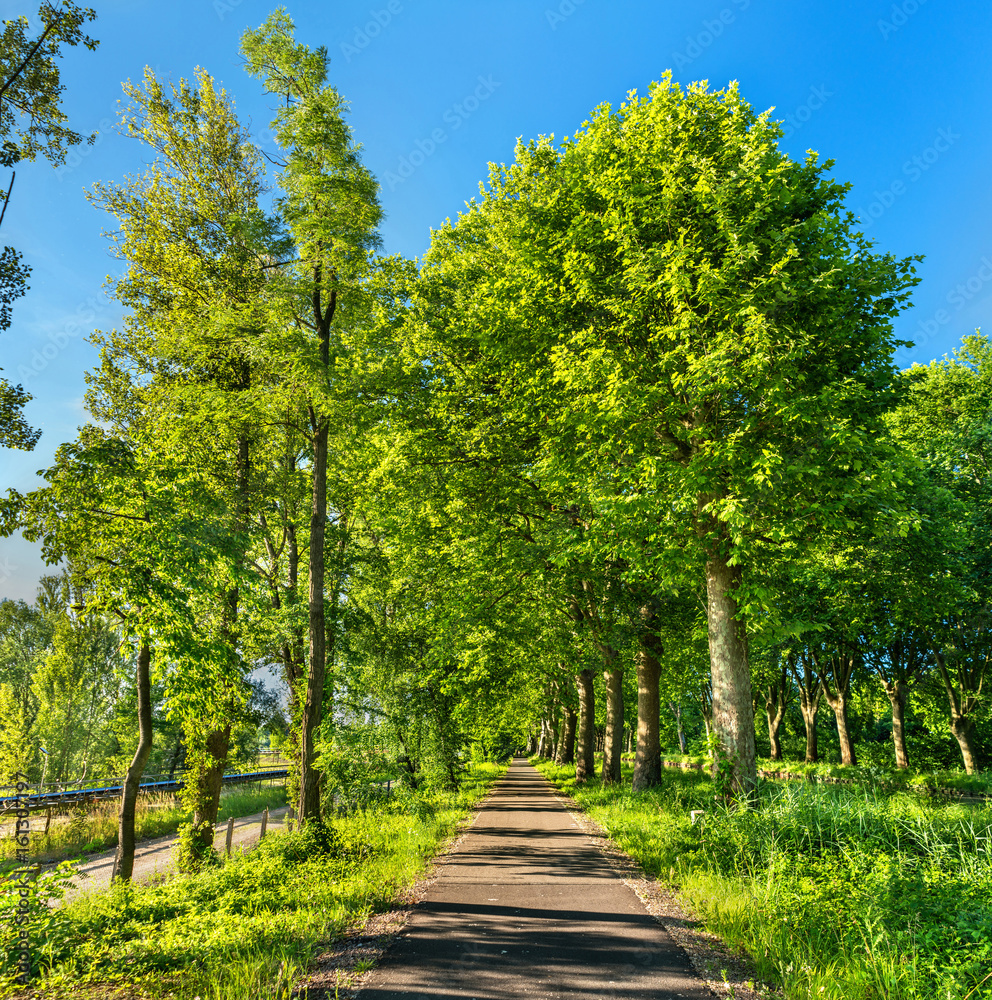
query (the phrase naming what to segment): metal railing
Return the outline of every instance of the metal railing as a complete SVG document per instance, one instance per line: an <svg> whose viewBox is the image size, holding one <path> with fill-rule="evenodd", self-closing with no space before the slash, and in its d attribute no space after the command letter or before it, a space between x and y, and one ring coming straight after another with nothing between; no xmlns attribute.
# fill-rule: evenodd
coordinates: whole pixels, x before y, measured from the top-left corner
<svg viewBox="0 0 992 1000"><path fill-rule="evenodd" d="M0 785L0 815L22 806L26 798L29 811L120 797L123 790L123 778L112 784L97 784L84 781L39 783L28 786L35 790L26 795L18 795L14 785ZM239 784L269 781L287 778L289 771L285 765L262 766L252 771L226 774L222 777L223 784ZM149 775L139 786L139 793L167 793L180 791L183 787L184 773L173 775Z"/></svg>

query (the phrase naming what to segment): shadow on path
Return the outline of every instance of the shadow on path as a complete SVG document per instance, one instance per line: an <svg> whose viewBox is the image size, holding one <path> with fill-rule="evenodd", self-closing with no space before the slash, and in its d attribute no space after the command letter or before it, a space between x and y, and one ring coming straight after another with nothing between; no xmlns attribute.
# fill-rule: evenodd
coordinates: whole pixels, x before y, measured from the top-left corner
<svg viewBox="0 0 992 1000"><path fill-rule="evenodd" d="M684 953L646 911L634 892L619 879L593 841L579 829L553 795L547 782L525 759L519 758L496 789L458 850L447 858L424 901L415 910L405 930L359 994L360 1000L504 1000L519 998L591 1000L702 1000L713 995L696 977Z"/></svg>

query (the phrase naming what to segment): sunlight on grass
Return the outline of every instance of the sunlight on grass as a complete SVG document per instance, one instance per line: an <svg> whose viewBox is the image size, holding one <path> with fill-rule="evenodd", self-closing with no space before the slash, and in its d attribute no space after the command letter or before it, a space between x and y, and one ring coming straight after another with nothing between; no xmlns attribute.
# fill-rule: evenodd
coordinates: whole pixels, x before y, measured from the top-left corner
<svg viewBox="0 0 992 1000"><path fill-rule="evenodd" d="M106 988L128 985L127 997L217 1000L286 997L316 952L372 912L389 908L399 890L413 882L464 816L506 768L490 764L474 764L458 792L433 791L415 795L400 788L394 796L333 820L330 851L310 832L270 835L254 850L193 875L146 886L126 886L90 893L50 912L38 898L32 911L33 954L41 979L33 996L47 1000L73 995L84 983ZM8 926L0 934L0 954L13 959L13 929ZM0 910L13 907L15 894L8 889L6 901L0 896ZM16 995L12 985L0 997Z"/></svg>
<svg viewBox="0 0 992 1000"><path fill-rule="evenodd" d="M538 761L544 775L577 800L648 873L673 886L709 929L752 956L760 976L782 986L789 1000L987 1000L992 994L992 920L992 807L930 801L910 792L887 793L877 788L798 783L761 785L756 806L750 810L718 803L708 775L666 770L661 788L636 795L626 786L574 785L574 769ZM689 818L693 809L706 810L697 824Z"/></svg>

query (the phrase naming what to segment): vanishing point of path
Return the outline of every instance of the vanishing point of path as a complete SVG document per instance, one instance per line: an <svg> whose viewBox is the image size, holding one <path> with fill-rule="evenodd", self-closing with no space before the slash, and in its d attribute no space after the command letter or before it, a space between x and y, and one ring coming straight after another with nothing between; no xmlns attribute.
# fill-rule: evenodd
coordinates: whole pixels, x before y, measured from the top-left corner
<svg viewBox="0 0 992 1000"><path fill-rule="evenodd" d="M590 837L584 834L552 793L549 783L525 759L517 758L495 790L457 850L446 859L432 887L359 995L360 1000L513 1000L524 998L587 1000L707 1000L713 995L694 974L686 956L613 870Z"/></svg>

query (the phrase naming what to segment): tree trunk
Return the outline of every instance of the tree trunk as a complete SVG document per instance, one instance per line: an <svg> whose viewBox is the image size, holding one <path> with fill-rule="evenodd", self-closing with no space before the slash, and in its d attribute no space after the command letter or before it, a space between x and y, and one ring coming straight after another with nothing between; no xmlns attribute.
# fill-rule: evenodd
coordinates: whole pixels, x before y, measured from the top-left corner
<svg viewBox="0 0 992 1000"><path fill-rule="evenodd" d="M169 777L171 781L174 778L176 769L185 762L186 754L186 749L181 730L177 737L175 747L170 760Z"/></svg>
<svg viewBox="0 0 992 1000"><path fill-rule="evenodd" d="M805 725L806 741L806 751L805 762L810 763L818 762L818 751L816 721L823 689L823 685L815 675L808 652L804 652L800 657L802 670L797 665L795 655L790 655L788 663L797 685L800 698L800 708Z"/></svg>
<svg viewBox="0 0 992 1000"><path fill-rule="evenodd" d="M300 731L301 709L299 683L304 674L305 658L302 626L294 625L291 631L287 630L283 635L279 650L288 692L288 731L281 752L288 759L290 773L286 782L287 801L299 803L300 799ZM290 609L298 604L299 551L295 523L290 519L285 525L287 568L285 591L285 605ZM273 610L279 611L284 607L283 584L273 575L270 591L270 602ZM278 560L278 555L270 540L265 539L270 561L274 566ZM295 455L288 455L287 464L290 473L296 469Z"/></svg>
<svg viewBox="0 0 992 1000"><path fill-rule="evenodd" d="M974 694L967 691L959 695L955 687L946 656L941 652L936 652L935 656L949 702L951 714L951 731L960 747L965 768L967 774L972 774L978 771L976 751L973 742L974 721L971 714L977 701L977 694L981 689L981 679L977 685L978 691Z"/></svg>
<svg viewBox="0 0 992 1000"><path fill-rule="evenodd" d="M740 582L740 568L729 566L725 558L715 555L707 561L706 570L708 606L707 615L713 698L713 728L733 763L735 791L742 794L753 788L757 780L755 756L753 708L745 626L734 593Z"/></svg>
<svg viewBox="0 0 992 1000"><path fill-rule="evenodd" d="M217 818L222 781L230 742L231 726L229 722L224 728L212 731L206 738L205 755L205 764L194 777L196 783L192 827L192 848L195 858L205 858L213 848L215 823Z"/></svg>
<svg viewBox="0 0 992 1000"><path fill-rule="evenodd" d="M788 666L783 663L779 675L773 683L769 684L765 691L765 703L769 737L771 759L778 761L782 760L782 753L779 732L788 704Z"/></svg>
<svg viewBox="0 0 992 1000"><path fill-rule="evenodd" d="M326 671L325 561L325 536L327 517L327 467L329 420L311 404L308 408L313 448L311 513L310 525L308 609L309 613L309 653L307 682L301 722L300 745L300 798L299 821L301 826L310 820L321 821L320 776L314 767L316 732L323 718ZM314 327L318 341L318 359L328 380L330 367L330 327L336 313L337 291L332 289L327 295L326 307L323 300L323 267L318 263L314 265L312 299Z"/></svg>
<svg viewBox="0 0 992 1000"><path fill-rule="evenodd" d="M444 765L444 770L447 781L447 789L451 791L457 791L459 784L459 760L457 756L457 741L456 734L452 732L452 707L445 695L439 695L435 687L427 687L433 704L437 736Z"/></svg>
<svg viewBox="0 0 992 1000"><path fill-rule="evenodd" d="M568 732L568 718L570 710L562 706L561 713L559 720L558 737L556 744L555 759L556 764L560 765L564 764L565 748Z"/></svg>
<svg viewBox="0 0 992 1000"><path fill-rule="evenodd" d="M892 736L896 765L900 769L907 769L909 765L909 759L906 741L905 722L905 715L908 702L909 689L905 683L899 680L889 682L882 679L883 687L890 703L892 716Z"/></svg>
<svg viewBox="0 0 992 1000"><path fill-rule="evenodd" d="M607 699L606 711L607 719L603 764L601 775L603 784L619 783L621 779L621 759L624 724L623 675L621 667L613 666L604 671Z"/></svg>
<svg viewBox="0 0 992 1000"><path fill-rule="evenodd" d="M805 763L818 763L818 746L816 722L819 705L819 689L815 698L810 705L801 704L801 710L805 726L806 742Z"/></svg>
<svg viewBox="0 0 992 1000"><path fill-rule="evenodd" d="M571 707L566 707L563 727L562 754L559 762L563 765L573 764L575 758L575 749L577 718L577 713Z"/></svg>
<svg viewBox="0 0 992 1000"><path fill-rule="evenodd" d="M839 691L829 695L827 699L835 716L841 752L841 763L845 765L856 766L857 761L853 742L850 737L847 717L848 707L848 695L846 691Z"/></svg>
<svg viewBox="0 0 992 1000"><path fill-rule="evenodd" d="M136 682L139 738L137 748L125 776L119 818L119 837L113 871L113 881L130 881L133 870L135 846L135 810L141 779L152 748L152 718L150 672L151 651L147 643L143 643L139 650L136 669Z"/></svg>
<svg viewBox="0 0 992 1000"><path fill-rule="evenodd" d="M576 766L576 782L583 782L595 774L595 753L596 745L594 680L592 670L587 668L575 675L579 698L578 746Z"/></svg>
<svg viewBox="0 0 992 1000"><path fill-rule="evenodd" d="M669 701L669 707L672 712L676 722L677 730L677 735L681 754L686 754L687 744L683 725L681 704Z"/></svg>
<svg viewBox="0 0 992 1000"><path fill-rule="evenodd" d="M821 649L813 648L810 653L817 668L824 696L835 716L841 752L841 764L854 766L856 762L855 751L850 737L847 717L848 701L851 679L859 661L858 655L844 648L838 648L828 655ZM835 689L830 688L832 679Z"/></svg>
<svg viewBox="0 0 992 1000"><path fill-rule="evenodd" d="M974 721L970 716L956 715L951 718L951 730L959 745L962 755L964 766L967 774L974 774L978 772L977 756L973 740Z"/></svg>
<svg viewBox="0 0 992 1000"><path fill-rule="evenodd" d="M766 715L768 728L770 747L770 756L772 760L778 761L782 761L782 753L779 735L780 726L784 716L784 707L780 707L770 708L766 707Z"/></svg>
<svg viewBox="0 0 992 1000"><path fill-rule="evenodd" d="M634 791L641 791L658 785L661 779L660 720L660 698L659 683L661 671L660 658L663 652L660 640L652 630L657 615L651 604L644 604L640 610L641 620L644 628L639 637L639 647L636 664L638 689L636 754L632 786Z"/></svg>
<svg viewBox="0 0 992 1000"><path fill-rule="evenodd" d="M325 531L327 515L327 479L328 420L310 411L314 426L313 438L314 452L309 557L309 665L300 736L300 796L299 821L301 826L312 819L319 822L321 815L320 792L320 776L314 765L316 733L322 720L326 674L326 641L324 595L325 583Z"/></svg>
<svg viewBox="0 0 992 1000"><path fill-rule="evenodd" d="M400 729L396 726L397 737L404 754L398 758L398 762L404 766L406 773L405 778L408 785L412 791L417 791L419 786L417 763L412 754L406 738Z"/></svg>
<svg viewBox="0 0 992 1000"><path fill-rule="evenodd" d="M700 697L701 713L704 724L704 729L707 742L709 741L712 729L713 706L712 699L712 680L700 688Z"/></svg>
<svg viewBox="0 0 992 1000"><path fill-rule="evenodd" d="M782 760L782 753L779 735L780 726L785 714L785 705L777 700L766 699L766 717L768 729L770 748L770 756L772 760L778 761Z"/></svg>

